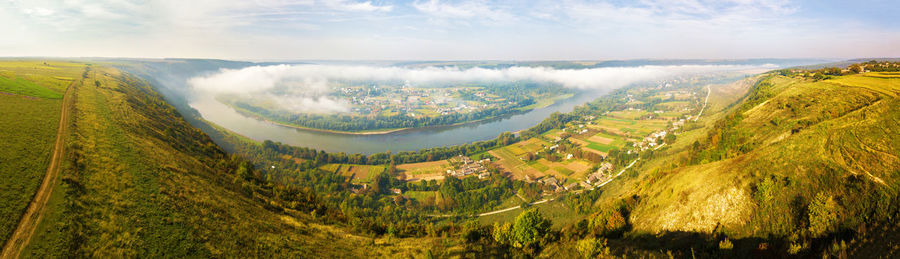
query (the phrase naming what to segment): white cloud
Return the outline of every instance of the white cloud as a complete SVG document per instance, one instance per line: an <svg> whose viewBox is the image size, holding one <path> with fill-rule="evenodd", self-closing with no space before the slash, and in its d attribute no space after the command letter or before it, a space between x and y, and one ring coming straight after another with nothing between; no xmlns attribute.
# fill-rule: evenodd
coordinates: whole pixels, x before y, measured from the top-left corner
<svg viewBox="0 0 900 259"><path fill-rule="evenodd" d="M433 19L443 19L460 22L465 22L472 19L484 20L488 21L506 23L513 22L518 18L508 12L482 1L467 1L457 4L453 4L436 0L430 0L422 2L417 1L412 4L413 7Z"/></svg>
<svg viewBox="0 0 900 259"><path fill-rule="evenodd" d="M332 82L380 82L409 83L415 85L426 84L432 86L444 86L456 83L487 82L504 82L525 81L554 84L564 87L582 89L612 89L639 82L655 80L682 74L729 70L742 70L760 67L723 65L642 66L638 67L616 67L581 69L557 69L546 67L524 67L518 66L501 69L442 67L410 68L394 67L319 65L276 65L272 66L256 66L240 69L223 69L217 74L189 79L189 83L199 94L208 95L224 94L263 97L273 100L286 110L298 112L345 112L349 110L347 104L329 95L335 86Z"/></svg>
<svg viewBox="0 0 900 259"><path fill-rule="evenodd" d="M93 0L0 0L0 32L16 37L0 37L0 55L15 56L191 57L233 59L439 59L443 60L484 59L524 60L667 58L829 57L892 56L899 55L900 33L892 20L878 16L871 19L859 15L868 12L889 16L894 4L842 5L852 9L846 16L813 10L828 3L779 0L652 0L630 1L606 0L548 0L526 1L472 0L426 0L404 1L380 0Z"/></svg>
<svg viewBox="0 0 900 259"><path fill-rule="evenodd" d="M788 20L795 19L789 15L796 11L789 1L773 0L730 0L726 1L692 0L663 1L658 0L649 0L636 3L632 2L618 3L603 1L598 2L588 1L569 1L562 5L563 12L573 20L602 25L610 25L630 27L647 27L688 29L692 28L705 29L714 28L728 30L739 29L771 23L778 22L783 25ZM714 32L706 31L707 35Z"/></svg>
<svg viewBox="0 0 900 259"><path fill-rule="evenodd" d="M371 1L359 2L355 2L343 0L331 0L327 1L323 1L324 5L337 10L352 11L366 11L368 12L379 11L385 12L393 10L393 6L389 5L378 6L371 3Z"/></svg>

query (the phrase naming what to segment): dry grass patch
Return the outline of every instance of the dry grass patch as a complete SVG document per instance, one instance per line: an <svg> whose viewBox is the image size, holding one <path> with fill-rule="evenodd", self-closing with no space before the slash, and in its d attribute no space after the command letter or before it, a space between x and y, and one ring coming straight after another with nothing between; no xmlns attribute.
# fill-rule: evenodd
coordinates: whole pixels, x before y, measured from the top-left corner
<svg viewBox="0 0 900 259"><path fill-rule="evenodd" d="M615 140L613 139L602 136L599 134L598 134L588 138L588 140L602 144L610 144Z"/></svg>

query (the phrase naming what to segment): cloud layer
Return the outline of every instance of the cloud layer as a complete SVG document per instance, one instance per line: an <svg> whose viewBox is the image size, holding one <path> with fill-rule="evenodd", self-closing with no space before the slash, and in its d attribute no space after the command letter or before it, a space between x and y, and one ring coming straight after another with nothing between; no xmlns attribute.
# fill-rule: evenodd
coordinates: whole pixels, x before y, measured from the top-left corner
<svg viewBox="0 0 900 259"><path fill-rule="evenodd" d="M734 0L652 0L630 1L606 0L563 0L510 1L492 0L422 0L408 1L386 0L201 0L187 1L165 0L128 1L116 0L0 0L0 34L16 36L0 38L0 56L19 56L196 57L257 60L261 59L430 60L533 60L667 58L737 58L880 57L900 55L900 23L896 17L900 6L890 1L868 1L863 4L852 1Z"/></svg>
<svg viewBox="0 0 900 259"><path fill-rule="evenodd" d="M517 66L501 69L442 67L408 68L398 67L315 65L275 65L273 66L256 66L239 69L224 69L213 75L189 79L189 84L201 94L221 94L259 96L270 98L287 110L298 112L329 113L349 111L348 106L340 100L329 96L334 87L333 82L396 82L424 85L438 86L469 82L506 82L525 81L557 85L563 87L590 90L605 90L617 88L635 83L661 79L678 75L729 70L742 70L760 67L728 65L691 65L669 66L614 67L583 69L557 69L546 67L529 67Z"/></svg>

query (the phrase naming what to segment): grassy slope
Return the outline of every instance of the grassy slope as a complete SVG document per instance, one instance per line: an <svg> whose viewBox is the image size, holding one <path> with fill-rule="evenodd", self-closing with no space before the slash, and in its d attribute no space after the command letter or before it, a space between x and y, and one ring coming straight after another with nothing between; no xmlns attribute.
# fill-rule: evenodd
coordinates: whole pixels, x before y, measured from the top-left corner
<svg viewBox="0 0 900 259"><path fill-rule="evenodd" d="M22 214L34 195L47 169L60 114L60 97L71 81L66 78L79 76L83 69L83 64L60 62L51 62L46 64L42 62L17 60L0 62L0 92L13 94L15 95L0 94L0 175L4 180L0 184L0 239L0 243L4 243L17 225Z"/></svg>
<svg viewBox="0 0 900 259"><path fill-rule="evenodd" d="M232 175L220 166L223 153L203 133L189 125L147 85L112 69L95 66L85 81L102 81L102 87L86 84L76 89L76 108L67 157L70 162L64 168L60 185L55 188L49 210L24 254L33 257L96 256L105 257L136 256L156 257L211 256L285 256L294 257L312 254L325 256L382 255L419 249L404 239L372 248L373 239L350 235L335 227L319 225L304 215L288 216L264 209L261 203L244 195L231 183Z"/></svg>
<svg viewBox="0 0 900 259"><path fill-rule="evenodd" d="M713 89L708 116L698 122L705 127L680 134L675 144L657 151L653 159L643 159L636 168L639 173L630 174L606 187L597 205L604 206L624 196L638 195L641 200L629 216L634 230L631 235L646 233L724 233L736 238L781 238L792 240L800 236L816 237L806 230L810 224L807 215L810 201L820 192L837 200L837 219L829 231L855 229L863 223L886 219L900 187L900 158L900 138L895 137L900 131L900 98L900 79L867 77L860 74L817 82L799 78L773 77L769 96L749 105L746 99L734 106L727 105L743 92L739 87ZM715 141L733 141L737 147L746 144L749 149L745 154L731 149L728 158L716 161L704 161L694 165L685 164L691 156L690 146L695 140L706 146ZM715 124L735 112L741 112L743 116L735 123L736 139L715 132ZM772 180L771 195L761 199L760 186L764 179Z"/></svg>
<svg viewBox="0 0 900 259"><path fill-rule="evenodd" d="M845 199L842 206L848 210L842 219L850 221L854 213L867 213L852 202L875 203L851 188L896 188L898 179L895 172L900 166L897 156L900 143L894 136L900 131L898 120L900 113L895 109L900 103L896 96L900 88L897 80L879 79L857 76L847 76L840 79L816 82L780 77L773 78L773 96L744 112L736 128L753 133L735 141L751 144L754 148L750 152L724 160L677 168L655 176L643 195L652 198L636 211L633 218L636 228L649 231L670 230L697 231L712 231L718 223L728 232L738 236L765 237L769 235L787 236L803 224L804 206L816 193L823 192ZM753 197L759 183L766 178L776 179L775 195L764 202ZM807 127L792 133L792 129L810 123ZM858 83L857 87L850 87L848 82Z"/></svg>

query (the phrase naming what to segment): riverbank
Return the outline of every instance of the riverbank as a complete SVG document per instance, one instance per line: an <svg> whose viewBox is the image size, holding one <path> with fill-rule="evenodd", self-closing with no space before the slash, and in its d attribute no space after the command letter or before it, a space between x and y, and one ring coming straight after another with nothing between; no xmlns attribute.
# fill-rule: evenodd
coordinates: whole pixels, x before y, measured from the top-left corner
<svg viewBox="0 0 900 259"><path fill-rule="evenodd" d="M429 129L461 126L499 118L508 115L513 115L522 112L527 112L536 109L546 108L560 101L566 100L576 96L573 94L564 94L544 99L537 103L528 106L517 108L515 112L468 121L442 125L434 125L421 127L407 128L383 129L379 129L359 131L348 131L334 130L306 127L286 122L273 120L249 111L223 103L237 112L242 115L262 121L280 126L301 130L314 132L345 135L384 135L408 130L419 129Z"/></svg>

